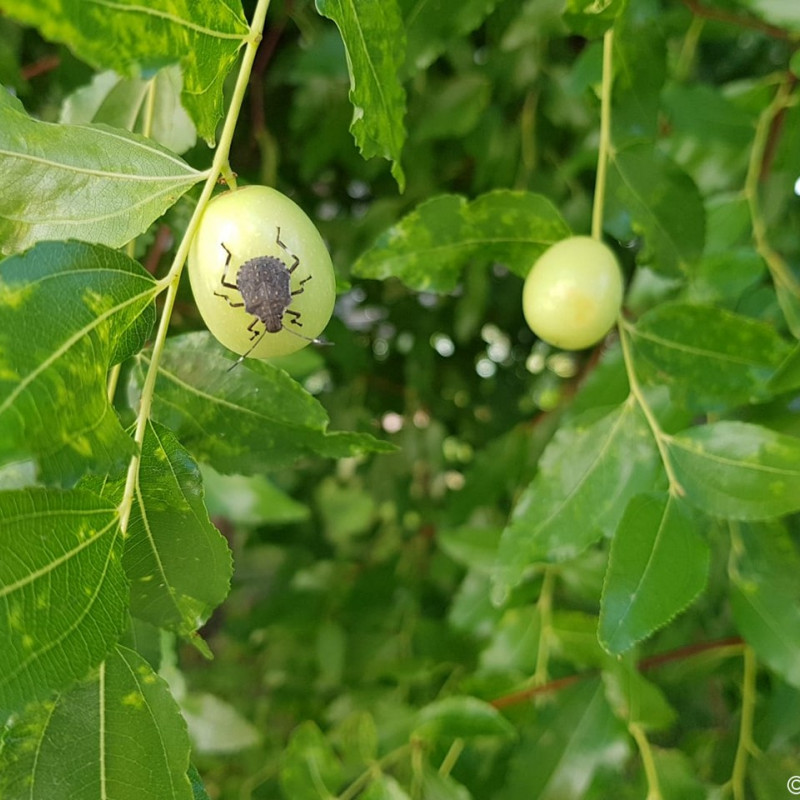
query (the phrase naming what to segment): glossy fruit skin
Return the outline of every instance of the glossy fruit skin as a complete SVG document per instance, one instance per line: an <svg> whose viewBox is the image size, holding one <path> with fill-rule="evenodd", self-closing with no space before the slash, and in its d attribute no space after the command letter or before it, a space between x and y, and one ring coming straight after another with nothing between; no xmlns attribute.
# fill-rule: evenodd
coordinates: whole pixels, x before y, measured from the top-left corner
<svg viewBox="0 0 800 800"><path fill-rule="evenodd" d="M592 346L603 338L614 325L621 307L624 289L622 275L615 255L605 244L587 236L576 236L559 241L546 250L535 263L525 281L523 291L523 312L528 325L538 337L555 346L569 350L579 350Z"/></svg>
<svg viewBox="0 0 800 800"><path fill-rule="evenodd" d="M225 347L240 355L253 348L248 357L265 358L289 354L303 348L320 335L331 318L335 300L335 277L330 255L315 225L296 203L276 190L265 186L247 186L218 195L210 201L204 212L192 243L188 259L189 277L197 306L209 330ZM303 285L303 291L291 298L290 309L299 313L302 326L291 324L289 315L285 315L283 328L277 332L265 332L262 322L253 327L260 335L256 342L248 328L255 318L242 307L232 307L222 294L226 294L233 302L242 301L236 290L224 288L221 283L228 255L225 248L232 254L226 280L234 284L242 263L260 256L271 256L279 259L289 267L292 262L291 253L300 259L291 277L292 290L298 288L301 282L310 277ZM278 241L278 227L284 247Z"/></svg>

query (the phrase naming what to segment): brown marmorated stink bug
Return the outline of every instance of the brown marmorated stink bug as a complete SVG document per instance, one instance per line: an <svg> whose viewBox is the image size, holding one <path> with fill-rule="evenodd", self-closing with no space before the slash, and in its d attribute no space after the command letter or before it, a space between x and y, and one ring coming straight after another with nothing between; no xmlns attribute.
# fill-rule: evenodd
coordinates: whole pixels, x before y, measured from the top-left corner
<svg viewBox="0 0 800 800"><path fill-rule="evenodd" d="M303 293L305 285L313 276L309 275L300 281L295 290L291 289L291 278L300 263L299 257L290 251L281 239L280 227L277 227L276 242L293 261L290 266L276 256L267 255L254 257L244 262L237 273L235 283L231 281L228 274L232 253L224 243L220 243L227 255L220 283L225 288L237 290L243 302L235 302L227 293L213 292L217 296L223 298L232 307L242 307L254 317L246 329L252 333L250 339L253 343L249 350L240 356L231 369L249 355L264 335L278 332L283 329L316 344L327 344L321 340L307 337L284 324L286 316L290 317L289 324L302 327L301 313L290 308L292 297ZM260 332L255 328L260 322L265 328Z"/></svg>

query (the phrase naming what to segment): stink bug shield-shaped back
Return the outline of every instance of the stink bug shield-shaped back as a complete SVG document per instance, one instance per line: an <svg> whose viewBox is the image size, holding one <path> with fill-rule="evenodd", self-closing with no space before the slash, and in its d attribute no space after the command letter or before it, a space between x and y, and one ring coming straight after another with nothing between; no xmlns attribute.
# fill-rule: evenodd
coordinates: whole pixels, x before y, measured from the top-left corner
<svg viewBox="0 0 800 800"><path fill-rule="evenodd" d="M239 269L234 282L230 279L229 270L233 255L223 241L221 245L227 254L220 282L222 288L238 291L241 301L223 292L213 293L235 308L242 307L254 317L247 327L252 345L235 363L233 367L250 354L263 336L280 332L285 329L306 340L321 343L318 339L305 336L284 324L287 317L290 325L302 327L301 313L290 308L293 297L304 292L304 285L313 277L309 275L298 282L292 291L292 277L300 262L299 257L290 251L281 239L280 227L277 227L276 243L285 251L291 263L287 265L281 258L269 255L258 256L245 261Z"/></svg>

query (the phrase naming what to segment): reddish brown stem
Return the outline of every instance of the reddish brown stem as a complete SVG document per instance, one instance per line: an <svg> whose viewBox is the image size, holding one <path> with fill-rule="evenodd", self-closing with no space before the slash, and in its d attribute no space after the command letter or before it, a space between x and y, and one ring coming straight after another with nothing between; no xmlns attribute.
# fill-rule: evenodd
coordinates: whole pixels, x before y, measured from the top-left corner
<svg viewBox="0 0 800 800"><path fill-rule="evenodd" d="M568 676L551 681L547 683L514 693L502 696L491 701L491 705L498 709L509 707L529 700L536 696L559 691L580 681L587 679L596 675L596 671L589 672Z"/></svg>
<svg viewBox="0 0 800 800"><path fill-rule="evenodd" d="M44 57L33 63L21 67L20 74L23 79L29 80L38 76L44 74L57 68L60 64L60 56L56 55L50 55Z"/></svg>
<svg viewBox="0 0 800 800"><path fill-rule="evenodd" d="M720 9L705 6L697 0L683 0L684 4L695 15L709 20L731 24L740 27L760 32L777 39L786 40L792 40L793 36L790 32L778 26L773 25L753 16L733 13Z"/></svg>
<svg viewBox="0 0 800 800"><path fill-rule="evenodd" d="M154 243L147 254L144 264L145 269L152 275L156 274L161 257L169 247L172 240L172 232L168 225L160 225L157 231Z"/></svg>
<svg viewBox="0 0 800 800"><path fill-rule="evenodd" d="M648 657L639 661L637 666L640 671L647 671L672 662L684 660L702 653L735 646L743 644L743 638L736 636L709 642L702 642L686 646L661 654ZM530 700L537 696L550 693L557 692L581 681L594 677L600 673L596 670L563 677L538 686L501 696L491 701L491 705L498 709L510 707Z"/></svg>

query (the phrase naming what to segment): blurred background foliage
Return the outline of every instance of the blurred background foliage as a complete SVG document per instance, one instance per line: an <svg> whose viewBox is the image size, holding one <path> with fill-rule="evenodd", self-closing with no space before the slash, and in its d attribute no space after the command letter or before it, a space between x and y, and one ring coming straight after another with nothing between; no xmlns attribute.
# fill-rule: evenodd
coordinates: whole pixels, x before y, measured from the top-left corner
<svg viewBox="0 0 800 800"><path fill-rule="evenodd" d="M548 196L576 233L588 233L597 158L601 37L563 14L564 0L486 0L436 6L448 19L440 34L413 22L417 4L402 0L410 41L403 78L407 94L406 191L401 195L383 159L362 160L348 129L353 112L344 49L334 24L317 14L310 0L274 0L230 159L241 183L268 183L293 197L316 220L333 254L341 292L327 336L336 346L283 359L281 364L326 406L333 430L372 427L398 446L397 453L360 460L308 463L266 478L225 477L204 469L209 511L233 548L236 570L231 595L203 632L216 658L209 664L191 649L181 650L170 680L191 719L197 764L211 798L325 797L354 784L374 760L394 754L364 798L402 798L399 784L423 798L643 797L645 774L623 722L631 681L643 681L642 722L651 734L665 797L705 797L729 776L737 745L741 666L736 643L682 656L679 648L691 641L724 642L735 634L724 590L727 538L711 531L712 571L708 589L693 609L644 644L634 658L678 652L637 677L633 657L611 665L597 642L595 629L607 544L550 570L535 570L500 607L491 603L489 570L513 502L535 473L538 456L558 425L571 414L621 401L628 392L618 350L564 354L535 339L521 317L521 280L500 265L471 264L457 290L446 296L413 292L397 282L353 278L350 267L386 228L433 195L452 192L471 198L496 188L526 189ZM707 200L707 256L684 287L642 268L630 290L629 309L635 315L679 291L783 326L760 260L742 245L750 234L740 195L756 118L773 94L776 71L785 68L798 41L777 35L781 5L764 19L767 2L719 0L704 17L677 0L630 0L629 24L638 30L639 69L664 89L647 98L658 111L658 147L688 171ZM0 81L14 87L30 112L45 120L59 120L66 100L92 80L93 72L62 48L0 17ZM783 797L786 775L800 763L800 692L780 684L758 709L757 745L771 752L752 767L757 797ZM800 174L800 105L787 113L771 161L764 203L784 216L772 232L773 245L796 263L800 255L800 206L772 203ZM475 716L478 735L466 738L441 709L426 726L418 711L453 693L494 700L544 681L602 669L602 676L552 686L539 707L522 700L503 708L512 728ZM163 270L192 208L188 195L138 244L138 255L156 271ZM606 220L628 278L642 244L624 214ZM176 330L201 328L187 285L175 316ZM209 166L212 154L201 141L183 155L197 169ZM776 407L786 430L798 432L796 416ZM548 645L540 641L542 614L547 615ZM330 793L314 788L313 772ZM142 643L153 634L141 625Z"/></svg>

